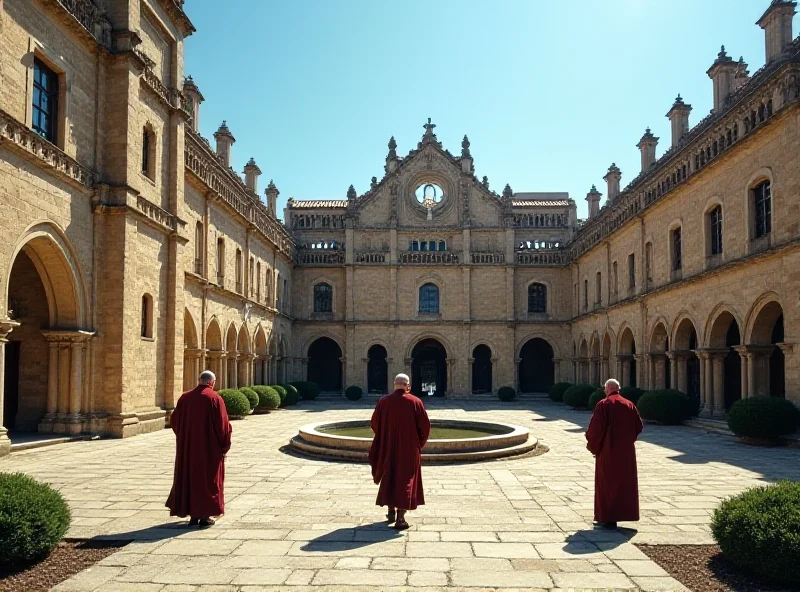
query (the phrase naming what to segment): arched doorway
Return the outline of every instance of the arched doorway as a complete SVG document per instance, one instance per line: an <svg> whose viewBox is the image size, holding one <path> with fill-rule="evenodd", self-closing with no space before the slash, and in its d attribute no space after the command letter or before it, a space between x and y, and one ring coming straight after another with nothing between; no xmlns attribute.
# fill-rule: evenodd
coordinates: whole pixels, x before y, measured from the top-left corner
<svg viewBox="0 0 800 592"><path fill-rule="evenodd" d="M675 388L692 397L700 397L700 362L695 352L698 348L697 334L694 325L690 319L684 318L677 327L673 345L676 367L677 381Z"/></svg>
<svg viewBox="0 0 800 592"><path fill-rule="evenodd" d="M747 396L768 396L785 397L785 361L783 351L777 344L783 343L784 337L784 319L782 307L777 301L771 301L759 310L753 322L748 345L748 354L753 357L750 366L754 376L748 380L756 392L749 392Z"/></svg>
<svg viewBox="0 0 800 592"><path fill-rule="evenodd" d="M519 391L523 393L547 393L554 382L555 373L553 360L554 354L552 346L545 340L541 338L534 338L527 341L523 346L520 352L520 358L518 374L519 386ZM584 341L581 347L587 346Z"/></svg>
<svg viewBox="0 0 800 592"><path fill-rule="evenodd" d="M742 343L738 323L730 312L724 311L715 320L712 328L710 344L711 348L723 348L727 350L722 361L722 385L713 384L713 395L709 394L709 401L713 401L714 414L721 414L728 410L737 400L741 399L741 358L739 352L734 348ZM721 392L721 401L710 398L714 395L719 396ZM718 361L712 359L712 368Z"/></svg>
<svg viewBox="0 0 800 592"><path fill-rule="evenodd" d="M422 397L432 392L436 396L444 396L447 389L447 355L444 346L438 341L434 339L425 339L416 344L412 351L412 392Z"/></svg>
<svg viewBox="0 0 800 592"><path fill-rule="evenodd" d="M637 387L637 381L636 347L633 333L631 329L626 327L620 336L618 358L620 365L620 374L623 387Z"/></svg>
<svg viewBox="0 0 800 592"><path fill-rule="evenodd" d="M376 343L368 349L367 387L368 393L384 393L388 392L388 366L387 359L388 355L385 347Z"/></svg>
<svg viewBox="0 0 800 592"><path fill-rule="evenodd" d="M472 365L472 393L479 394L492 392L492 353L490 348L484 344L480 344L473 349L472 356L473 360Z"/></svg>
<svg viewBox="0 0 800 592"><path fill-rule="evenodd" d="M256 331L255 342L255 356L256 354L254 377L254 384L260 385L264 385L268 384L268 354L266 333L262 326L259 326Z"/></svg>
<svg viewBox="0 0 800 592"><path fill-rule="evenodd" d="M342 351L339 345L332 339L326 337L322 337L315 340L308 349L308 369L307 374L308 380L317 383L323 392L342 392Z"/></svg>

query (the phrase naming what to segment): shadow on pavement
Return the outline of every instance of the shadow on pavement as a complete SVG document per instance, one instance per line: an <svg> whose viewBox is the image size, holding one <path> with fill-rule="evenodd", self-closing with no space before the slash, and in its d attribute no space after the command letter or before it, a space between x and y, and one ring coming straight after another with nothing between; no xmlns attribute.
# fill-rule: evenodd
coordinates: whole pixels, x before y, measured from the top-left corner
<svg viewBox="0 0 800 592"><path fill-rule="evenodd" d="M303 552L336 552L357 549L374 544L403 538L401 533L391 528L385 521L349 528L341 528L324 534L308 542L300 548Z"/></svg>

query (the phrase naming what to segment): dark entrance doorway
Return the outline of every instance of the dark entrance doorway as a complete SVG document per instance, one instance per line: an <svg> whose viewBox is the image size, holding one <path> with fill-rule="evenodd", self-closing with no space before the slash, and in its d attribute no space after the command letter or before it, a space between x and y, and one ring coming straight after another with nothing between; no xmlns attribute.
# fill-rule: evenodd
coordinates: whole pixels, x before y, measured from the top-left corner
<svg viewBox="0 0 800 592"><path fill-rule="evenodd" d="M741 398L741 359L739 354L733 347L741 344L740 334L738 326L734 319L731 323L727 332L725 346L731 349L725 356L723 364L724 375L723 379L725 403L725 409L729 410L733 403Z"/></svg>
<svg viewBox="0 0 800 592"><path fill-rule="evenodd" d="M447 374L446 351L443 345L435 339L426 339L419 342L412 351L412 393L421 396L427 396L429 391L433 390L433 395L443 397L447 389Z"/></svg>
<svg viewBox="0 0 800 592"><path fill-rule="evenodd" d="M11 341L6 343L5 347L4 368L5 373L4 382L4 399L2 425L10 429L14 429L19 406L19 384L20 342Z"/></svg>
<svg viewBox="0 0 800 592"><path fill-rule="evenodd" d="M330 338L323 337L314 341L308 349L308 369L307 374L308 380L317 383L323 392L342 392L342 374L341 365L342 351L338 344Z"/></svg>
<svg viewBox="0 0 800 592"><path fill-rule="evenodd" d="M491 350L486 344L482 344L475 347L472 355L473 359L472 366L472 392L476 394L483 393L492 393L492 373Z"/></svg>
<svg viewBox="0 0 800 592"><path fill-rule="evenodd" d="M535 393L548 392L554 381L554 373L553 350L548 342L540 338L534 338L525 343L520 353L519 372L519 391L525 393Z"/></svg>
<svg viewBox="0 0 800 592"><path fill-rule="evenodd" d="M380 345L373 345L368 352L368 393L386 393L388 388L388 376L387 353L386 349Z"/></svg>

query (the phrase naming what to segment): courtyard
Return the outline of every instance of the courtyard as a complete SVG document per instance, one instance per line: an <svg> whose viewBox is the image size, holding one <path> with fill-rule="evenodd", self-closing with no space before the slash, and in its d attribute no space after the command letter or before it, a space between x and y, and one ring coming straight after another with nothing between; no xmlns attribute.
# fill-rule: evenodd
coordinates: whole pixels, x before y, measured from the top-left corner
<svg viewBox="0 0 800 592"><path fill-rule="evenodd" d="M469 465L425 466L423 472L427 505L410 515L411 529L400 534L385 526L382 509L374 505L376 490L366 465L325 462L290 455L281 450L301 425L315 421L370 417L372 403L320 400L234 423L233 446L226 463L226 516L210 530L186 529L185 522L170 518L163 505L171 485L175 438L169 429L130 439L77 442L12 454L1 463L2 471L22 471L61 489L74 513L68 537L132 540L127 546L55 588L61 591L223 592L280 589L304 590L499 589L605 589L686 590L633 544L710 544L709 517L721 499L759 483L800 478L799 450L788 448L758 448L741 445L729 437L686 427L646 426L638 448L642 520L617 532L593 530L593 458L585 449L584 431L591 415L542 400L527 400L510 403L438 400L426 400L432 418L499 420L527 427L549 451L539 456Z"/></svg>

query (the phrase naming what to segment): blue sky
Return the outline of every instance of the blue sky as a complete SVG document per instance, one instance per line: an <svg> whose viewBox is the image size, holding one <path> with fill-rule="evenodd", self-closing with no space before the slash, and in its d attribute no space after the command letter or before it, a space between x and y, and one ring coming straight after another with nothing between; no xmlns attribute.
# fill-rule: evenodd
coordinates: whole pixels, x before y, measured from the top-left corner
<svg viewBox="0 0 800 592"><path fill-rule="evenodd" d="M193 0L185 6L198 31L186 43L185 73L194 77L206 100L201 109L201 132L213 142L213 133L224 118L237 140L233 148L234 168L239 172L252 155L263 172L260 191L272 177L280 190L279 216L287 199L343 199L351 182L361 194L367 190L372 176L382 177L388 139L394 134L401 157L417 145L427 118L432 117L439 140L457 155L463 135L468 133L477 176L488 175L491 187L499 193L507 182L516 191L568 191L577 202L579 217L587 215L585 196L593 183L605 194L604 174L613 160L623 171L623 186L640 172L637 143L648 125L659 138L659 156L670 144L670 128L665 115L679 92L693 107L691 126L707 114L712 104L712 84L706 73L723 44L734 59L744 56L752 73L764 64L764 33L755 23L770 2L766 0L491 0L407 0L401 3L375 0L229 0L222 11L218 0Z"/></svg>

